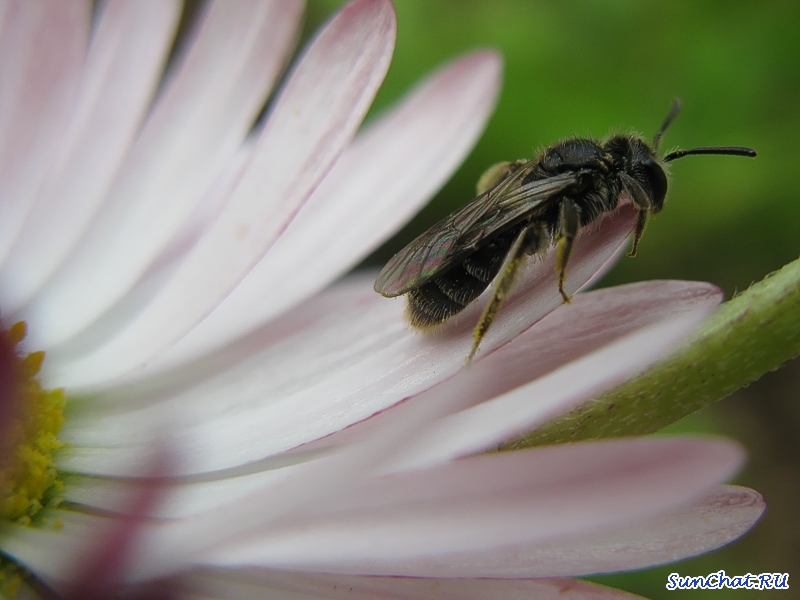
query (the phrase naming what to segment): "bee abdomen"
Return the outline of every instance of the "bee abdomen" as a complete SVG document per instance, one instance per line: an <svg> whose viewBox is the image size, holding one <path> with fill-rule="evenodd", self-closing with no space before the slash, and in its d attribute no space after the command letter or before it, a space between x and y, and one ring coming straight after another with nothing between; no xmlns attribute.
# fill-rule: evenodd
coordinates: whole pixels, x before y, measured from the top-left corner
<svg viewBox="0 0 800 600"><path fill-rule="evenodd" d="M408 315L412 326L419 328L431 327L442 323L452 316L464 310L466 306L481 295L496 276L508 251L517 235L520 227L515 227L477 249L461 263L454 266L445 273L408 293Z"/></svg>
<svg viewBox="0 0 800 600"><path fill-rule="evenodd" d="M409 304L408 311L412 326L422 328L433 326L441 323L461 311L484 291L491 280L483 281L474 277L465 271L462 265L456 265L443 275L409 292L408 296Z"/></svg>
<svg viewBox="0 0 800 600"><path fill-rule="evenodd" d="M462 266L466 273L486 284L493 280L497 274L510 244L492 242L481 248L464 260Z"/></svg>

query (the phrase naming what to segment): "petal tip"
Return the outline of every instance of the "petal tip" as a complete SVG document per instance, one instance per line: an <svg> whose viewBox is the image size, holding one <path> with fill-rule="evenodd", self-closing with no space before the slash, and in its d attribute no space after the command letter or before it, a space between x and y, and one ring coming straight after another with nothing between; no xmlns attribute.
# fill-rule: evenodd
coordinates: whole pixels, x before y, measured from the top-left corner
<svg viewBox="0 0 800 600"><path fill-rule="evenodd" d="M391 0L354 0L341 9L340 17L350 17L370 21L380 29L384 29L393 35L396 31L396 12Z"/></svg>

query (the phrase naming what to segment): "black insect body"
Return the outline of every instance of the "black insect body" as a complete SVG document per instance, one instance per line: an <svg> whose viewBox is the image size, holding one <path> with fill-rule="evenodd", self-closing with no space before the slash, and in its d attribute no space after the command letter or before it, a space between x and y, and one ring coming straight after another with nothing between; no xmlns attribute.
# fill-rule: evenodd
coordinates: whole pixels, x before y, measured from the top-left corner
<svg viewBox="0 0 800 600"><path fill-rule="evenodd" d="M410 322L414 327L425 328L440 324L461 311L474 300L495 280L495 287L474 332L474 341L468 360L472 358L514 281L514 276L526 256L543 253L551 243L557 246L556 268L559 275L559 290L565 302L570 300L564 289L566 269L574 240L579 230L604 214L616 210L624 192L638 212L630 257L635 255L649 215L662 209L667 190L665 163L690 154L720 154L755 157L753 149L737 147L712 147L672 152L659 159L657 151L662 133L679 112L677 100L651 144L635 135L617 135L602 143L589 139L570 139L552 145L535 160L496 164L479 180L477 198L426 231L393 257L378 275L374 289L388 298L408 293Z"/></svg>

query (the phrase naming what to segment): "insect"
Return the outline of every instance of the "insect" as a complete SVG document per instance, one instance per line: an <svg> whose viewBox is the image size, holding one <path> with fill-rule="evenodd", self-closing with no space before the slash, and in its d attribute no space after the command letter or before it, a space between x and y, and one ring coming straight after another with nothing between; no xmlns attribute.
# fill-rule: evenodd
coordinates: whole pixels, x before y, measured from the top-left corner
<svg viewBox="0 0 800 600"><path fill-rule="evenodd" d="M671 152L662 157L657 154L662 134L679 113L680 103L676 99L651 144L637 135L616 135L604 142L580 138L563 140L546 149L534 160L501 163L490 168L479 180L476 198L427 230L394 256L379 273L373 289L387 297L408 295L408 315L412 326L423 329L440 324L463 310L495 280L493 291L474 331L474 341L466 362L471 361L509 291L519 268L526 256L541 254L553 243L557 248L558 288L565 303L571 301L564 289L567 265L577 232L602 215L616 210L623 194L627 195L638 213L629 257L635 255L649 216L662 210L667 190L666 163L688 155L713 154L755 157L756 151L743 147L702 147Z"/></svg>

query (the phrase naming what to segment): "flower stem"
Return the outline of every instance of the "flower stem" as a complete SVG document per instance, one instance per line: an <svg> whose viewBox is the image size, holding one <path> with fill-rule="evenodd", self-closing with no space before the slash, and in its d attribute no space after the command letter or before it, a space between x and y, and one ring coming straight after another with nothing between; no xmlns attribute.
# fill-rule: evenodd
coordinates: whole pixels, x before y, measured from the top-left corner
<svg viewBox="0 0 800 600"><path fill-rule="evenodd" d="M695 334L691 339L660 364L613 390L527 435L510 446L514 448L571 441L652 433L681 418L725 397L800 354L800 258L771 274L725 303Z"/></svg>

